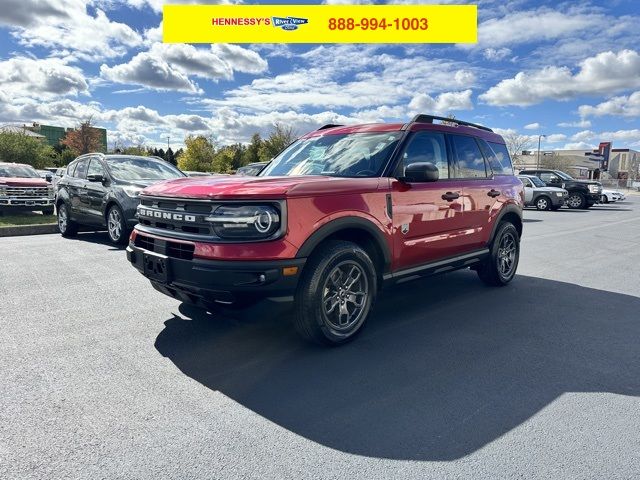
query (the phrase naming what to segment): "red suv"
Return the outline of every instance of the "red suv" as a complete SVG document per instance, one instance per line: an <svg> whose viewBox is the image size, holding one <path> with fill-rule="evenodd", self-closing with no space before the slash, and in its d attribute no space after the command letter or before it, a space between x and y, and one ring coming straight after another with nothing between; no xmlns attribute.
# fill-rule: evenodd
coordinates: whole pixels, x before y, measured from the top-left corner
<svg viewBox="0 0 640 480"><path fill-rule="evenodd" d="M173 180L147 187L140 196L139 223L131 235L127 253L129 261L149 279L156 289L179 300L212 310L222 305L238 309L263 308L265 304L295 306L294 324L301 335L314 342L336 344L348 341L359 332L371 312L378 293L385 283L464 268L474 269L485 283L498 286L510 283L517 269L522 226L523 184L515 177L503 138L488 128L466 122L419 114L407 124L327 125L303 136L280 153L257 177L232 176Z"/></svg>

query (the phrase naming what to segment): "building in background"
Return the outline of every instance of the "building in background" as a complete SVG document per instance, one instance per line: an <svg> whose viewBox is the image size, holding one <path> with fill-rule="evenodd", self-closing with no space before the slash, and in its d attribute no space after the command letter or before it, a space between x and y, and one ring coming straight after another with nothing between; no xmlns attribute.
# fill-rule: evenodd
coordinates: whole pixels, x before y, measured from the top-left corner
<svg viewBox="0 0 640 480"><path fill-rule="evenodd" d="M598 149L573 150L525 151L519 154L516 168L521 170L539 167L562 170L576 178L587 179L597 179L610 186L616 185L621 187L630 186L632 182L640 180L640 150L611 148L611 142L601 142Z"/></svg>
<svg viewBox="0 0 640 480"><path fill-rule="evenodd" d="M0 131L3 132L14 133L18 133L26 135L30 137L37 138L45 142L47 141L46 136L32 131L25 126L13 125L8 124L6 125L0 126Z"/></svg>
<svg viewBox="0 0 640 480"><path fill-rule="evenodd" d="M66 128L57 126L45 125L34 122L31 126L25 125L19 128L39 134L45 137L48 144L53 147L59 146L61 145L61 141L65 136L68 131L75 130L72 128ZM99 132L101 147L100 152L107 153L107 133L106 129L92 126L91 128Z"/></svg>

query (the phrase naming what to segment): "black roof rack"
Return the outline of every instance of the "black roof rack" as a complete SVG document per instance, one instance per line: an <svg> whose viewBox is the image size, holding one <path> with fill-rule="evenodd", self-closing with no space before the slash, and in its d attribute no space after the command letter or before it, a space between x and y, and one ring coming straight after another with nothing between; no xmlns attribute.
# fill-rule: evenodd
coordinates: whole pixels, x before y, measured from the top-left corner
<svg viewBox="0 0 640 480"><path fill-rule="evenodd" d="M339 127L343 126L345 125L337 124L326 124L317 129L317 131L318 131L330 128Z"/></svg>
<svg viewBox="0 0 640 480"><path fill-rule="evenodd" d="M469 122L464 121L452 118L443 117L424 114L419 114L414 116L407 126L414 123L427 123L432 124L434 120L446 121L447 122L454 123L459 125L468 126L480 129L491 132L493 132L493 130L487 127Z"/></svg>

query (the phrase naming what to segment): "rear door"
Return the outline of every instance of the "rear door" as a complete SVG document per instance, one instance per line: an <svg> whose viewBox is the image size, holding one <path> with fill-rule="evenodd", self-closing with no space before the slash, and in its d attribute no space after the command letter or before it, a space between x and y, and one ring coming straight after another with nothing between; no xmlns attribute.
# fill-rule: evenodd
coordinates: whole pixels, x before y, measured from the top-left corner
<svg viewBox="0 0 640 480"><path fill-rule="evenodd" d="M464 214L464 223L469 232L465 236L466 248L470 251L486 247L487 230L492 227L490 220L492 211L501 193L498 189L494 188L496 184L493 177L493 173L483 155L478 142L474 136L455 134L449 134L448 136L453 154L453 176L462 188L463 194L462 199Z"/></svg>
<svg viewBox="0 0 640 480"><path fill-rule="evenodd" d="M87 180L85 184L85 189L83 193L83 205L85 205L86 212L92 223L104 224L103 205L108 191L103 182L96 182ZM87 177L90 175L100 175L105 179L107 174L101 161L98 157L91 157L87 171Z"/></svg>
<svg viewBox="0 0 640 480"><path fill-rule="evenodd" d="M414 267L447 257L456 256L464 251L466 231L462 217L462 192L459 182L450 178L449 158L444 133L429 131L420 131L412 133L404 149L395 175L402 178L405 166L415 162L431 162L439 169L439 180L434 182L408 182L391 178L392 214L395 259L394 271Z"/></svg>

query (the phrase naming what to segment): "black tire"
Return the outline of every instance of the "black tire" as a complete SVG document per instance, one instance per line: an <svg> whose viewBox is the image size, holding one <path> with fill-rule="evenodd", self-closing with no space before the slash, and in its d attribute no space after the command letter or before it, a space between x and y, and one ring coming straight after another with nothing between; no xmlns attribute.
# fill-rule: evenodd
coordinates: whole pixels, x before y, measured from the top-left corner
<svg viewBox="0 0 640 480"><path fill-rule="evenodd" d="M76 235L78 231L78 224L70 219L69 209L67 205L63 202L57 206L57 212L58 228L60 232L63 237L71 237Z"/></svg>
<svg viewBox="0 0 640 480"><path fill-rule="evenodd" d="M302 337L311 342L327 345L339 345L352 340L362 329L374 305L377 291L377 280L376 269L367 252L355 243L333 239L322 245L312 254L304 268L296 294L294 322L295 328ZM347 317L343 325L343 315ZM335 302L328 305L331 300Z"/></svg>
<svg viewBox="0 0 640 480"><path fill-rule="evenodd" d="M509 283L515 275L518 266L520 247L520 239L516 228L511 222L502 222L498 227L495 237L491 245L489 258L477 267L477 273L480 279L486 284L492 286L503 286ZM512 242L513 255L507 254L506 249L511 247L510 242ZM508 258L512 258L510 262L507 262ZM504 267L508 264L508 268Z"/></svg>
<svg viewBox="0 0 640 480"><path fill-rule="evenodd" d="M571 192L567 198L566 202L567 206L571 209L583 209L587 206L587 201L584 195L578 192Z"/></svg>
<svg viewBox="0 0 640 480"><path fill-rule="evenodd" d="M540 195L536 200L536 201L535 205L538 210L542 210L545 211L550 209L552 204L550 198L544 195Z"/></svg>
<svg viewBox="0 0 640 480"><path fill-rule="evenodd" d="M108 210L106 215L107 231L111 243L118 245L123 245L128 241L129 233L123 213L121 208L116 205L112 205Z"/></svg>
<svg viewBox="0 0 640 480"><path fill-rule="evenodd" d="M54 207L50 207L42 210L42 214L45 215L53 215L54 213Z"/></svg>
<svg viewBox="0 0 640 480"><path fill-rule="evenodd" d="M608 197L606 195L602 195L601 198L601 202L606 204L609 203Z"/></svg>

